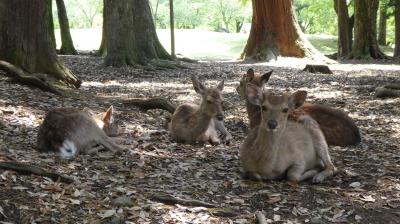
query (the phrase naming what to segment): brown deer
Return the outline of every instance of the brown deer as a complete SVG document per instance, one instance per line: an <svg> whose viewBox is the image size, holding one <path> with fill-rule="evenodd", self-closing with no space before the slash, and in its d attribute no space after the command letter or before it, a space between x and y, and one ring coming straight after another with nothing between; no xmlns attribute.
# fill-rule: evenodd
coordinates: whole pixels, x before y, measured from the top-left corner
<svg viewBox="0 0 400 224"><path fill-rule="evenodd" d="M222 103L223 99L221 94L224 85L224 81L221 81L216 88L207 88L198 80L196 76L192 76L193 89L203 97L200 105L186 103L178 106L173 114L169 126L170 134L176 141L188 143L192 144L198 142L206 142L208 141L212 144L216 145L222 142L229 144L232 138L231 134L228 132L223 123L223 114ZM221 139L217 131L221 133L222 137Z"/></svg>
<svg viewBox="0 0 400 224"><path fill-rule="evenodd" d="M289 115L289 120L298 121L302 115L308 115L317 121L327 141L328 145L337 146L357 145L361 140L359 130L354 122L344 111L317 104L307 104L295 108ZM253 69L249 69L240 81L240 85L237 87L237 91L242 98L245 98L246 85L249 83L262 87L267 83L273 71L268 72L263 75L255 74ZM261 118L260 113L260 108L252 104L246 99L246 104L248 116L250 123L250 128L257 126L260 122Z"/></svg>
<svg viewBox="0 0 400 224"><path fill-rule="evenodd" d="M291 95L269 91L263 92L263 90L257 86L249 83L246 88L246 92L249 102L260 108L261 114L261 120L260 124L252 129L240 147L240 161L246 175L258 179L276 179L287 178L290 182L295 183L309 178L313 178L313 182L319 183L335 173L336 169L332 162L328 151L328 147L324 137L317 123L310 117L306 115L299 118L303 122L295 122L288 119L289 114L295 107L303 104L306 98L307 93L304 91L298 91Z"/></svg>
<svg viewBox="0 0 400 224"><path fill-rule="evenodd" d="M46 115L44 120L39 129L37 140L37 150L41 152L52 152L64 159L69 159L79 153L93 153L97 151L93 147L97 145L101 145L106 149L116 152L122 149L112 141L110 137L118 136L119 130L118 126L113 123L113 107L111 106L105 113L101 113L96 115L92 115L88 112L79 110L72 108L59 108L49 111Z"/></svg>

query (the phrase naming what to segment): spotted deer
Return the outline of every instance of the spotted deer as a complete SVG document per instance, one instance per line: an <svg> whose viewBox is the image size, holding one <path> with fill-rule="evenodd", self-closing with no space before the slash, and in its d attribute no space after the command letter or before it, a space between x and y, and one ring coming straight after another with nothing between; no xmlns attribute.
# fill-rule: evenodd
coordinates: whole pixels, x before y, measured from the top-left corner
<svg viewBox="0 0 400 224"><path fill-rule="evenodd" d="M222 104L223 100L221 92L222 92L224 85L224 81L221 81L216 88L207 88L200 82L196 76L192 76L192 82L194 90L201 95L202 99L200 105L188 103L183 104L177 107L173 115L169 125L170 135L177 141L192 144L198 142L202 143L207 141L214 145L220 144L221 142L229 144L232 138L231 134L228 132L223 123L223 113ZM220 136L218 132L222 135Z"/></svg>
<svg viewBox="0 0 400 224"><path fill-rule="evenodd" d="M79 110L72 108L57 108L49 111L46 115L43 122L39 128L37 139L37 150L41 152L53 152L61 158L64 159L69 159L80 153L93 153L97 151L93 146L100 145L104 147L104 148L115 152L122 149L109 138L119 135L119 127L113 123L113 107L111 106L105 113L101 113L96 115L92 115L88 112Z"/></svg>
<svg viewBox="0 0 400 224"><path fill-rule="evenodd" d="M300 122L295 122L287 119L290 113L297 105L302 105L306 98L307 93L304 91L297 91L291 95L284 93L269 91L264 91L256 85L251 84L247 84L246 92L249 102L260 108L261 114L261 120L258 126L254 127L249 133L245 140L240 147L240 158L241 164L246 175L258 179L276 179L287 178L290 182L295 183L310 178L317 183L324 181L327 177L331 176L337 171L331 160L328 150L328 146L321 130L316 122L310 117L306 115L299 118L305 120L306 126Z"/></svg>
<svg viewBox="0 0 400 224"><path fill-rule="evenodd" d="M354 121L346 114L341 110L332 108L322 105L305 103L304 105L298 106L289 113L289 120L295 121L299 121L299 118L304 115L308 115L314 119L319 125L327 141L328 145L337 146L357 145L361 140L360 133ZM250 128L257 126L261 120L261 112L259 107L254 105L247 100L246 95L246 87L249 82L261 88L267 83L273 71L270 71L262 75L255 73L253 69L249 69L240 81L237 91L242 98L246 99L246 107L250 124Z"/></svg>

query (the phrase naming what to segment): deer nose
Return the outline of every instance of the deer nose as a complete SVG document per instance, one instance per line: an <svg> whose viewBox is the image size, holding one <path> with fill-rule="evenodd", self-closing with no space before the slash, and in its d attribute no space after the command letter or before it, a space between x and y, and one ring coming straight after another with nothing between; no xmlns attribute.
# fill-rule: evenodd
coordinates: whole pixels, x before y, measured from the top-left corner
<svg viewBox="0 0 400 224"><path fill-rule="evenodd" d="M277 125L278 125L276 120L268 120L267 124L269 129L276 129Z"/></svg>
<svg viewBox="0 0 400 224"><path fill-rule="evenodd" d="M216 117L219 121L222 121L223 119L223 115L221 114L217 114Z"/></svg>

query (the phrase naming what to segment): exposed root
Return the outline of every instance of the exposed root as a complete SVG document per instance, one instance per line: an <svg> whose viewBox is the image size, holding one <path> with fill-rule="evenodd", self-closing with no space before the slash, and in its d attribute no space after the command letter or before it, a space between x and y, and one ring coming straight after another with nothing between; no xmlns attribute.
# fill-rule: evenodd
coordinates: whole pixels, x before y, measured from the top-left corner
<svg viewBox="0 0 400 224"><path fill-rule="evenodd" d="M6 76L11 78L17 82L23 84L37 87L44 91L46 91L59 95L63 95L61 91L56 88L46 79L46 75L38 73L30 74L25 73L23 70L17 67L12 64L5 61L0 60L0 69L5 71Z"/></svg>
<svg viewBox="0 0 400 224"><path fill-rule="evenodd" d="M73 179L70 177L54 172L43 169L43 168L32 165L16 162L12 161L8 161L6 162L0 162L0 169L11 170L15 171L21 174L26 175L34 174L40 176L51 178L54 181L58 181L58 180L65 183L72 183Z"/></svg>
<svg viewBox="0 0 400 224"><path fill-rule="evenodd" d="M333 73L328 66L324 65L317 65L307 64L305 68L304 67L303 71L307 71L313 73L332 74L333 74Z"/></svg>
<svg viewBox="0 0 400 224"><path fill-rule="evenodd" d="M217 205L208 203L193 199L182 199L175 197L171 195L167 195L167 194L162 193L159 195L155 195L151 196L150 200L157 201L165 204L172 205L178 204L186 206L201 207L211 208L215 208L218 207Z"/></svg>
<svg viewBox="0 0 400 224"><path fill-rule="evenodd" d="M136 98L123 100L123 102L124 106L128 106L132 105L140 108L141 110L146 111L150 109L161 109L169 111L170 113L174 113L176 106L171 103L168 99L161 97L153 97L155 98L148 99Z"/></svg>

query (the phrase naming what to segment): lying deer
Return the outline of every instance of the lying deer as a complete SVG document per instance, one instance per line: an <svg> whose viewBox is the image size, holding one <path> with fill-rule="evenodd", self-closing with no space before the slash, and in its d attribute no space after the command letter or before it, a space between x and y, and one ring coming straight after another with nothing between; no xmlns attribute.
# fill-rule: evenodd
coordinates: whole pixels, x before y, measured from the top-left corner
<svg viewBox="0 0 400 224"><path fill-rule="evenodd" d="M258 179L274 179L287 178L290 182L295 183L309 178L313 178L313 182L319 183L336 172L336 169L332 162L328 151L328 147L324 137L317 123L310 117L306 115L298 118L308 125L299 122L295 122L288 119L289 114L295 107L303 104L306 98L307 93L304 91L298 91L289 96L287 93L275 93L271 91L263 92L263 90L257 86L249 83L246 88L246 94L250 103L260 108L261 114L261 120L260 124L252 129L240 147L240 157L241 163L246 175Z"/></svg>
<svg viewBox="0 0 400 224"><path fill-rule="evenodd" d="M232 138L231 134L226 129L223 123L223 114L222 103L223 99L221 94L224 85L224 81L221 81L216 88L207 88L194 76L192 76L193 89L203 97L200 105L186 103L178 106L173 114L169 127L171 136L178 141L192 144L196 142L209 142L214 145L220 144L222 142L229 144ZM222 140L219 135L218 131L222 134Z"/></svg>
<svg viewBox="0 0 400 224"><path fill-rule="evenodd" d="M64 159L68 159L79 153L93 153L97 151L93 147L97 145L100 145L107 149L115 152L122 149L112 141L110 137L118 136L119 130L118 126L113 123L113 107L111 106L106 112L95 115L91 115L87 112L71 108L60 108L54 109L48 112L42 124L39 129L37 140L37 150L43 152L52 152Z"/></svg>
<svg viewBox="0 0 400 224"><path fill-rule="evenodd" d="M302 115L308 115L317 121L327 141L328 145L338 146L357 145L361 140L359 131L354 121L341 110L336 109L321 105L315 104L303 104L305 105L296 107L289 115L289 120L293 120L297 121ZM237 91L242 98L245 98L246 84L251 83L259 87L263 87L265 83L267 83L273 71L268 72L263 75L255 74L253 69L249 69L240 81L240 85L237 87ZM260 113L260 108L252 104L246 99L246 104L248 116L250 123L250 128L257 126L260 122L261 118Z"/></svg>

